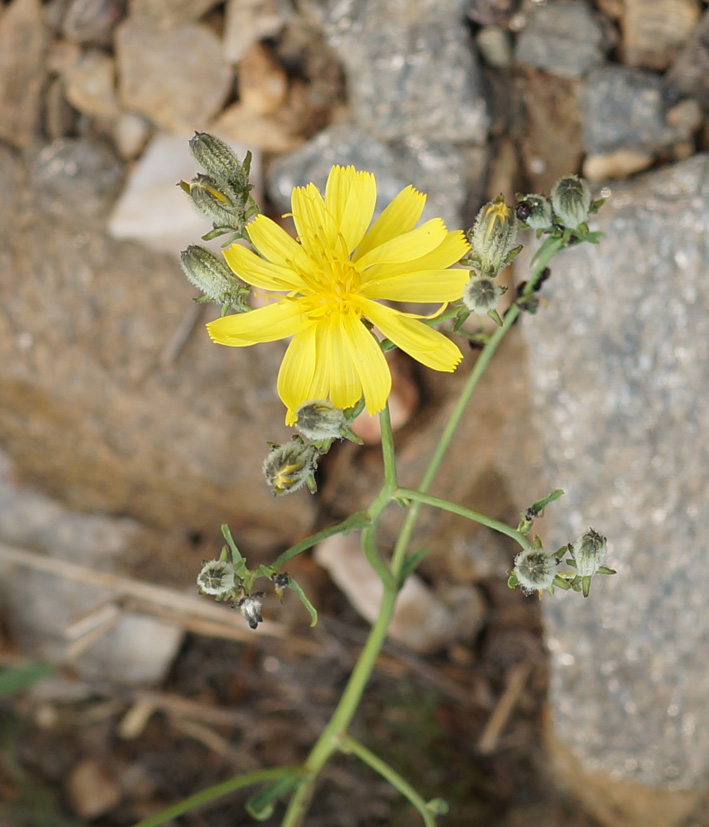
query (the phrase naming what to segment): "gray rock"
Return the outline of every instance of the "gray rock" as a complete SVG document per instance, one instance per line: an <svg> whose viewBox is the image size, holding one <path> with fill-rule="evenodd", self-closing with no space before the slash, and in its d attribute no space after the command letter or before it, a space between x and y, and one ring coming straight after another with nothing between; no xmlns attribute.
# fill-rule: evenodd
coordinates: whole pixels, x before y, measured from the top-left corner
<svg viewBox="0 0 709 827"><path fill-rule="evenodd" d="M177 133L194 131L205 127L210 118L219 112L231 88L233 80L232 70L222 56L221 43L214 33L203 25L187 24L175 29L162 30L158 23L148 18L130 16L116 30L116 54L120 99L125 109L144 115L161 128Z"/></svg>
<svg viewBox="0 0 709 827"><path fill-rule="evenodd" d="M18 147L25 147L36 134L39 120L42 87L45 75L45 53L47 46L47 33L39 0L15 0L12 4L0 13L0 139Z"/></svg>
<svg viewBox="0 0 709 827"><path fill-rule="evenodd" d="M461 3L440 4L426 0L404 3L392 3L387 0L333 0L323 5L313 2L306 4L323 26L327 39L342 61L347 77L351 103L358 126L380 139L389 140L419 135L432 139L484 144L491 121L483 93L482 75L465 24Z"/></svg>
<svg viewBox="0 0 709 827"><path fill-rule="evenodd" d="M609 46L602 24L583 0L559 0L549 4L532 4L529 10L526 26L519 35L516 48L516 59L519 64L539 68L565 79L578 79L603 63L605 52Z"/></svg>
<svg viewBox="0 0 709 827"><path fill-rule="evenodd" d="M705 110L709 108L709 11L705 11L699 23L686 43L672 64L665 79L668 88L678 94L691 96L697 99Z"/></svg>
<svg viewBox="0 0 709 827"><path fill-rule="evenodd" d="M351 165L374 172L377 182L377 210L379 211L405 186L412 184L428 195L424 218L441 216L452 229L461 225L461 214L471 177L479 183L484 178L487 157L486 150L479 148L466 152L445 141L431 141L421 138L410 138L389 146L369 136L362 130L350 125L340 125L324 131L295 152L278 158L270 169L269 192L281 209L289 210L292 188L312 182L323 189L332 164Z"/></svg>
<svg viewBox="0 0 709 827"><path fill-rule="evenodd" d="M586 152L594 154L606 154L621 149L655 152L690 137L682 123L672 125L667 122L667 103L663 89L663 81L658 75L637 69L631 69L619 66L608 66L597 70L586 77L579 88L579 109L582 120L582 139Z"/></svg>
<svg viewBox="0 0 709 827"><path fill-rule="evenodd" d="M700 784L709 767L709 731L705 726L709 664L703 655L709 635L706 595L709 588L709 560L704 539L709 518L709 497L706 482L709 457L709 283L705 276L709 250L709 155L701 155L617 187L594 224L606 234L598 248L585 245L556 258L544 294L548 302L542 322L522 325L528 346L536 426L544 451L543 471L549 485L566 489L566 496L546 511L545 530L549 549L573 540L590 525L610 538L609 563L619 574L595 579L589 600L559 592L542 600L551 656L551 714L555 736L571 749L585 770L606 772L612 779L672 790Z"/></svg>

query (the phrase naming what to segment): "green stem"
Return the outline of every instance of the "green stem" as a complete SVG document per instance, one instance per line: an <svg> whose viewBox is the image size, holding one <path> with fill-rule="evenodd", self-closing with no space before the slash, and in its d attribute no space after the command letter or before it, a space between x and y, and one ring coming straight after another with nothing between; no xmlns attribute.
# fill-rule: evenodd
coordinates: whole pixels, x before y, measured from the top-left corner
<svg viewBox="0 0 709 827"><path fill-rule="evenodd" d="M278 569L289 560L323 540L338 533L344 534L351 530L359 530L370 524L371 520L369 511L360 511L352 515L341 522L313 534L289 548L278 557L270 566L274 569Z"/></svg>
<svg viewBox="0 0 709 827"><path fill-rule="evenodd" d="M257 771L236 777L210 787L184 799L177 804L164 810L137 823L133 827L158 827L192 809L205 805L238 789L260 783L277 780L290 776L303 775L303 767L297 766L295 767L283 767Z"/></svg>
<svg viewBox="0 0 709 827"><path fill-rule="evenodd" d="M533 549L533 545L524 535L505 523L449 501L439 498L411 489L397 488L395 495L407 499L453 513L485 526L510 537L525 549Z"/></svg>
<svg viewBox="0 0 709 827"><path fill-rule="evenodd" d="M409 800L412 805L416 808L422 817L425 827L435 827L435 818L428 808L426 802L407 781L390 766L358 741L349 735L343 735L340 748L342 752L350 752L354 754L384 778L405 797Z"/></svg>

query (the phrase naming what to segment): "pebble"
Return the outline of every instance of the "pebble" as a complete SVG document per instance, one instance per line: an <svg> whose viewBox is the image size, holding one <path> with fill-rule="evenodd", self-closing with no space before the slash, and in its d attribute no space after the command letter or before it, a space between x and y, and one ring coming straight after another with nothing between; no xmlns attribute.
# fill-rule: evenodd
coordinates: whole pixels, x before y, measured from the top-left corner
<svg viewBox="0 0 709 827"><path fill-rule="evenodd" d="M223 58L219 38L210 30L197 24L186 24L176 29L162 30L154 22L132 15L117 27L115 40L120 100L125 109L143 115L161 128L176 133L188 133L206 126L210 119L220 111L232 87L234 73Z"/></svg>
<svg viewBox="0 0 709 827"><path fill-rule="evenodd" d="M104 52L96 49L90 49L64 71L63 78L67 100L80 112L93 116L108 118L118 117L119 112L115 86L115 66L112 58Z"/></svg>
<svg viewBox="0 0 709 827"><path fill-rule="evenodd" d="M700 19L702 6L699 0L625 0L621 20L623 62L627 65L662 71L668 68L673 59L687 40Z"/></svg>
<svg viewBox="0 0 709 827"><path fill-rule="evenodd" d="M62 21L61 30L64 36L70 41L81 44L92 44L107 47L112 45L114 28L124 15L126 10L126 0L70 0Z"/></svg>
<svg viewBox="0 0 709 827"><path fill-rule="evenodd" d="M131 14L137 17L143 17L154 21L164 30L178 28L184 24L196 21L203 17L207 12L218 4L219 0L130 0L130 6Z"/></svg>
<svg viewBox="0 0 709 827"><path fill-rule="evenodd" d="M82 818L91 820L104 814L120 802L121 795L119 786L105 765L93 758L89 757L84 759L72 769L67 781L67 795L74 812Z"/></svg>
<svg viewBox="0 0 709 827"><path fill-rule="evenodd" d="M673 62L665 77L666 87L676 95L681 95L695 98L701 105L704 110L709 110L709 10L704 12L702 18Z"/></svg>
<svg viewBox="0 0 709 827"><path fill-rule="evenodd" d="M485 63L496 69L504 69L510 67L513 61L513 52L509 34L500 26L490 25L482 27L475 37L475 43Z"/></svg>
<svg viewBox="0 0 709 827"><path fill-rule="evenodd" d="M223 43L224 55L227 62L234 64L239 62L250 46L262 40L276 36L294 13L287 0L228 0L225 9Z"/></svg>
<svg viewBox="0 0 709 827"><path fill-rule="evenodd" d="M623 148L639 152L657 152L689 137L694 130L691 123L682 122L670 125L667 120L667 104L662 77L648 71L620 66L606 66L595 71L586 77L579 88L579 110L581 115L583 144L589 154L608 154Z"/></svg>
<svg viewBox="0 0 709 827"><path fill-rule="evenodd" d="M263 115L254 112L242 103L235 103L225 109L210 125L209 131L216 132L232 141L261 151L279 154L292 152L302 145L305 140L300 131L301 120L290 108L283 108L271 114Z"/></svg>
<svg viewBox="0 0 709 827"><path fill-rule="evenodd" d="M608 41L603 25L586 3L579 0L560 0L551 4L533 4L529 9L525 27L518 36L515 53L517 64L536 67L559 77L572 80L580 78L603 63Z"/></svg>
<svg viewBox="0 0 709 827"><path fill-rule="evenodd" d="M254 43L247 49L238 65L238 85L240 102L246 110L258 115L268 115L275 112L284 105L288 92L288 78L282 66L269 49L263 43Z"/></svg>
<svg viewBox="0 0 709 827"><path fill-rule="evenodd" d="M612 178L624 178L650 167L654 161L654 156L650 153L623 149L603 155L599 154L586 156L583 163L583 176L592 181L600 181Z"/></svg>
<svg viewBox="0 0 709 827"><path fill-rule="evenodd" d="M131 160L136 158L141 154L149 139L151 132L150 126L145 118L129 112L121 112L113 124L113 137L117 152L125 160Z"/></svg>
<svg viewBox="0 0 709 827"><path fill-rule="evenodd" d="M39 123L42 89L46 72L45 60L48 38L39 0L15 0L0 13L0 139L20 148L26 146L36 134Z"/></svg>

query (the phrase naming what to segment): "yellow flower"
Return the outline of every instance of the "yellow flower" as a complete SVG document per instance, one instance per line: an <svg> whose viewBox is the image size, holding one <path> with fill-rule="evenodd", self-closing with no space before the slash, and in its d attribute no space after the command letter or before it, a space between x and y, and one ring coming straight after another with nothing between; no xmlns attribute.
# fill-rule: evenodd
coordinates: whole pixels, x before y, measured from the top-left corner
<svg viewBox="0 0 709 827"><path fill-rule="evenodd" d="M462 258L469 247L462 232L448 232L441 219L432 219L415 229L427 197L409 186L397 195L370 228L376 200L376 185L373 174L337 166L330 170L324 198L314 184L293 189L292 215L298 236L297 242L272 220L260 214L247 227L249 238L259 255L235 243L223 253L230 267L241 279L257 288L280 292L269 306L217 319L207 325L210 336L217 343L238 347L292 337L278 374L278 393L287 408L286 425L295 423L295 410L305 401L329 399L338 408L352 407L363 396L369 414L383 410L391 388L391 375L379 343L362 321L366 320L402 350L431 369L452 372L463 356L450 340L418 320L424 317L392 309L376 300L445 303L460 298L469 275L466 269L447 269Z"/></svg>

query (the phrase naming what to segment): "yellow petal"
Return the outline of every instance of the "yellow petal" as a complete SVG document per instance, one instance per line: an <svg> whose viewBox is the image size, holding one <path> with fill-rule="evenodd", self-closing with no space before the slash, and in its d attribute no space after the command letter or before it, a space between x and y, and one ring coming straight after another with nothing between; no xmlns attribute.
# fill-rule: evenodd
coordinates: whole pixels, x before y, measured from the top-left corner
<svg viewBox="0 0 709 827"><path fill-rule="evenodd" d="M312 267L312 263L303 249L284 229L271 219L261 213L246 227L250 239L255 248L267 259L275 264L291 269L295 268L309 272Z"/></svg>
<svg viewBox="0 0 709 827"><path fill-rule="evenodd" d="M305 251L316 263L322 259L324 249L329 252L335 250L338 243L342 245L333 216L327 211L322 196L317 188L312 183L304 187L295 187L292 194L292 213L299 241Z"/></svg>
<svg viewBox="0 0 709 827"><path fill-rule="evenodd" d="M347 256L349 256L362 239L371 221L376 201L376 181L370 172L356 171L352 165L345 168L334 166L331 170L327 182L325 198L326 209L332 216L345 242Z"/></svg>
<svg viewBox="0 0 709 827"><path fill-rule="evenodd" d="M353 261L357 261L371 250L398 236L413 230L420 218L426 201L426 195L418 192L412 186L408 186L399 193L387 206L365 235L353 257Z"/></svg>
<svg viewBox="0 0 709 827"><path fill-rule="evenodd" d="M266 307L246 312L222 317L207 324L209 334L213 341L220 344L238 347L247 346L262 342L273 341L293 335L310 324L298 299L284 299Z"/></svg>
<svg viewBox="0 0 709 827"><path fill-rule="evenodd" d="M463 357L455 344L439 332L428 327L418 320L411 318L383 305L363 299L361 303L366 304L365 315L388 338L402 350L421 363L430 368L441 371L452 372Z"/></svg>
<svg viewBox="0 0 709 827"><path fill-rule="evenodd" d="M299 275L292 269L279 264L275 264L260 257L249 249L239 244L234 244L222 252L231 270L244 281L253 286L268 290L285 291L296 290L302 286L302 281Z"/></svg>
<svg viewBox="0 0 709 827"><path fill-rule="evenodd" d="M394 276L381 280L369 280L362 287L359 294L371 298L384 300L440 303L454 301L462 297L464 288L469 278L469 274L467 270L453 268L453 269L418 271L409 275Z"/></svg>
<svg viewBox="0 0 709 827"><path fill-rule="evenodd" d="M441 218L429 220L421 226L413 230L388 241L376 247L357 260L357 266L361 271L375 264L385 264L407 262L419 258L432 252L443 243L447 235L445 225Z"/></svg>
<svg viewBox="0 0 709 827"><path fill-rule="evenodd" d="M373 414L377 413L385 407L391 388L391 374L385 358L378 343L372 334L354 314L347 314L342 320L345 348L349 351L348 355L358 376L368 413ZM359 398L358 394L348 405L354 404ZM333 397L332 402L339 406Z"/></svg>
<svg viewBox="0 0 709 827"><path fill-rule="evenodd" d="M330 399L335 406L345 408L352 406L359 400L362 394L362 386L353 360L352 347L348 337L348 325L347 320L353 314L333 314L323 323L322 336L323 353L322 357L328 365L329 395ZM355 321L359 324L358 318L354 316Z"/></svg>
<svg viewBox="0 0 709 827"><path fill-rule="evenodd" d="M391 276L404 275L418 271L444 269L461 260L469 250L469 245L462 231L453 231L447 233L441 244L430 252L416 259L393 264L376 264L369 267L363 275L364 280L385 278Z"/></svg>
<svg viewBox="0 0 709 827"><path fill-rule="evenodd" d="M280 367L277 383L278 394L288 409L293 412L303 403L313 398L311 394L311 386L315 371L316 357L316 340L315 331L316 325L312 324L294 336L287 349Z"/></svg>

